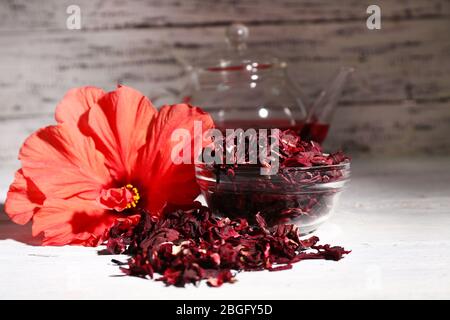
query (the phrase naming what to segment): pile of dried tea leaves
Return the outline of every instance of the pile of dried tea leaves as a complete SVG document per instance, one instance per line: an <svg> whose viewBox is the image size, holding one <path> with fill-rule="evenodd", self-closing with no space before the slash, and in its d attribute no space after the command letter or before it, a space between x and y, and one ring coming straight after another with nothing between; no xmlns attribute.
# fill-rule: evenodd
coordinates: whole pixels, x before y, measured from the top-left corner
<svg viewBox="0 0 450 320"><path fill-rule="evenodd" d="M161 218L155 218L143 211L139 217L120 221L111 229L107 246L110 253L117 254L127 254L131 256L126 263L114 260L127 275L154 278L167 284L182 287L189 283L196 284L205 279L209 286L217 287L228 282L234 282L236 273L240 271L254 271L263 270L276 271L290 269L293 263L309 259L339 260L350 252L339 246L318 245L319 238L314 236L301 241L296 225L277 225L269 228L262 217L258 215L256 225L251 227L245 219L231 220L227 218L219 219L212 217L209 209L196 202L191 210L175 210L166 214Z"/></svg>

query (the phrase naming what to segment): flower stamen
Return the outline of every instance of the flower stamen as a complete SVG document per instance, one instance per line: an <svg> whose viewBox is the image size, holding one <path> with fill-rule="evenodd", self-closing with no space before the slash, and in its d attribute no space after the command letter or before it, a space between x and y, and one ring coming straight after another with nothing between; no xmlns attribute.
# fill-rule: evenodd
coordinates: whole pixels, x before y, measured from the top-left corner
<svg viewBox="0 0 450 320"><path fill-rule="evenodd" d="M98 201L105 209L114 210L118 212L122 212L124 210L134 208L136 207L140 199L140 195L138 189L131 184L128 184L120 188L103 189L100 194Z"/></svg>
<svg viewBox="0 0 450 320"><path fill-rule="evenodd" d="M128 190L132 191L133 195L132 194L132 199L131 201L127 203L126 208L128 209L133 207L134 209L140 199L140 197L138 189L131 184L127 184L124 188L128 189Z"/></svg>

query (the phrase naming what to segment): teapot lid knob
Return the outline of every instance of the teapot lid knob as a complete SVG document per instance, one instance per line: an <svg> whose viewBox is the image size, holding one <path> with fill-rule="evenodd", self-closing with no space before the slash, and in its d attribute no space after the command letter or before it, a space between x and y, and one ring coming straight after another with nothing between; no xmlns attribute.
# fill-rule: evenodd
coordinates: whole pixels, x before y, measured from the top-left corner
<svg viewBox="0 0 450 320"><path fill-rule="evenodd" d="M226 33L226 37L229 44L234 48L239 49L237 50L245 49L246 45L246 42L249 36L249 31L248 27L243 24L235 23L234 23L227 28Z"/></svg>

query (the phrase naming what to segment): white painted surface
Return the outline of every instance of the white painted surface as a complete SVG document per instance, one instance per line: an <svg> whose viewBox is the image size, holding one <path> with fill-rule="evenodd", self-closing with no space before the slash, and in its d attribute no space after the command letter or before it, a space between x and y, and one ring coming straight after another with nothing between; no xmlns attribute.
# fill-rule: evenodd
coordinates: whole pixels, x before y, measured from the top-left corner
<svg viewBox="0 0 450 320"><path fill-rule="evenodd" d="M117 267L110 263L112 256L97 256L97 248L69 247L39 247L27 245L22 241L29 241L29 227L18 227L0 218L0 298L46 298L155 299L250 299L367 298L450 298L450 158L390 159L354 159L352 181L342 197L336 213L317 233L323 242L344 246L354 251L340 262L324 261L304 261L297 264L292 270L272 273L266 272L240 273L237 277L239 282L216 289L202 285L198 288L191 286L184 289L164 287L163 283L128 277L117 277L120 273ZM7 182L2 178L2 191Z"/></svg>

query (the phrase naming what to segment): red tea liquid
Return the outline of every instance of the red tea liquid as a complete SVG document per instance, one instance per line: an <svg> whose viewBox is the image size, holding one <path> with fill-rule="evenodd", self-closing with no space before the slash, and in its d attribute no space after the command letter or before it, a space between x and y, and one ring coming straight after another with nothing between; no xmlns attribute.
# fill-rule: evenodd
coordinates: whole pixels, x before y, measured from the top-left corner
<svg viewBox="0 0 450 320"><path fill-rule="evenodd" d="M311 140L320 143L324 141L328 133L329 125L317 122L313 122L305 123L299 122L293 125L288 121L280 120L259 120L255 121L251 120L241 120L237 121L233 121L225 122L217 124L217 128L224 131L226 129L236 129L240 128L245 130L249 128L258 129L264 129L277 128L282 131L290 129L300 134L301 138L308 141Z"/></svg>
<svg viewBox="0 0 450 320"><path fill-rule="evenodd" d="M317 122L309 122L304 125L300 133L301 138L308 141L311 140L319 143L322 144L326 137L328 133L329 128L329 124L325 124Z"/></svg>
<svg viewBox="0 0 450 320"><path fill-rule="evenodd" d="M302 121L293 125L290 121L286 120L242 120L237 120L235 121L229 121L218 123L216 123L216 127L221 130L230 129L236 129L240 128L245 130L251 128L256 130L261 129L269 129L276 128L281 130L285 130L290 129L299 132L303 129L303 125Z"/></svg>

